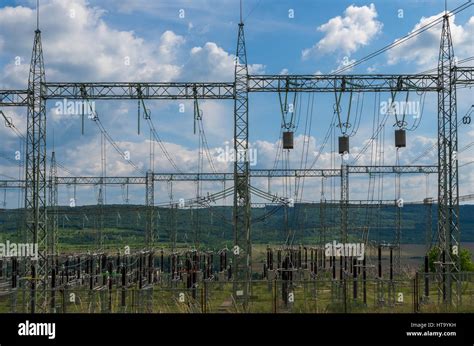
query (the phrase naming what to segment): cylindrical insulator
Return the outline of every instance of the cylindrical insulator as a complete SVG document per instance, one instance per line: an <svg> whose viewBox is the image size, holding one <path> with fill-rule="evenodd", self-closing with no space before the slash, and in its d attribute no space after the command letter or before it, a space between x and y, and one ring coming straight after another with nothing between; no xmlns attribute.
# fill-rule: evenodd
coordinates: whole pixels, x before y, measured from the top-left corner
<svg viewBox="0 0 474 346"><path fill-rule="evenodd" d="M122 275L122 287L125 287L126 285L126 268L124 265L121 269Z"/></svg>
<svg viewBox="0 0 474 346"><path fill-rule="evenodd" d="M382 276L382 250L380 245L379 244L378 251L378 277L381 278Z"/></svg>
<svg viewBox="0 0 474 346"><path fill-rule="evenodd" d="M390 247L390 270L389 274L390 280L393 280L393 249L394 248Z"/></svg>
<svg viewBox="0 0 474 346"><path fill-rule="evenodd" d="M162 273L164 270L164 253L162 249L161 251L160 262L160 267Z"/></svg>
<svg viewBox="0 0 474 346"><path fill-rule="evenodd" d="M395 145L397 148L406 147L406 131L403 129L397 129L399 130L395 130Z"/></svg>
<svg viewBox="0 0 474 346"><path fill-rule="evenodd" d="M342 154L349 153L349 137L347 136L339 136L338 140L339 154Z"/></svg>
<svg viewBox="0 0 474 346"><path fill-rule="evenodd" d="M106 267L107 257L106 255L102 255L101 262L101 271L104 271Z"/></svg>
<svg viewBox="0 0 474 346"><path fill-rule="evenodd" d="M283 149L293 149L294 145L294 140L293 142L294 137L294 133L291 131L284 131L283 134Z"/></svg>

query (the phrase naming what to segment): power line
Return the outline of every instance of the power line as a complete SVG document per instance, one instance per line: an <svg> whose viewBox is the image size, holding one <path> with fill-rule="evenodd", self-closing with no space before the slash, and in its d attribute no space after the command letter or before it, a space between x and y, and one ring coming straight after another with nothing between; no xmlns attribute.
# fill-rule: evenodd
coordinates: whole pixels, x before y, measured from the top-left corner
<svg viewBox="0 0 474 346"><path fill-rule="evenodd" d="M136 165L128 156L125 152L121 150L109 133L107 132L105 128L101 122L97 112L93 108L88 99L86 99L86 103L87 101L92 115L92 120L95 122L99 129L102 134L113 147L125 161L129 164L136 170L144 175L146 175L146 171Z"/></svg>
<svg viewBox="0 0 474 346"><path fill-rule="evenodd" d="M144 115L150 129L154 138L165 157L177 172L182 172L178 167L166 148L155 127L151 118L151 116L149 110L146 106L143 99L141 97L140 101L141 100L145 114Z"/></svg>
<svg viewBox="0 0 474 346"><path fill-rule="evenodd" d="M331 74L339 74L363 63L397 46L414 37L415 37L436 25L442 23L445 16L450 17L468 8L472 5L471 0L470 0L456 8L445 15L441 16L427 24L412 32L408 34L388 45L383 47L372 53L358 60L339 69Z"/></svg>
<svg viewBox="0 0 474 346"><path fill-rule="evenodd" d="M1 110L0 112L1 114L5 120L5 123L7 127L11 128L14 133L25 143L26 143L26 138L16 127L12 121L12 119L7 117L6 116ZM56 161L56 165L63 170L63 171L72 176L73 175L75 175L61 163ZM47 156L48 160L51 160L50 156Z"/></svg>

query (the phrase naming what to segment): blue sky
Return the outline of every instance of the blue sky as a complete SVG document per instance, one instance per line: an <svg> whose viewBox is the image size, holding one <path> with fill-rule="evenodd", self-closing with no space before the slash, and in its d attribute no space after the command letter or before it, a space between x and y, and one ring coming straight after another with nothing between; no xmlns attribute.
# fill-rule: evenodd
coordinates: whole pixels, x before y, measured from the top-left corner
<svg viewBox="0 0 474 346"><path fill-rule="evenodd" d="M213 0L189 1L43 0L41 4L41 25L47 81L231 81L239 15L239 5L237 0ZM248 59L251 73L272 74L326 74L338 68L344 60L357 60L405 35L418 26L430 21L444 11L444 1L294 1L246 0L243 9ZM0 2L0 88L25 88L35 25L35 1L8 1ZM55 102L49 101L48 106L48 144L52 149L53 135L58 160L78 175L100 175L100 134L93 122L87 121L85 136L81 135L78 115L55 115ZM180 101L148 102L155 126L177 164L184 171L197 171L198 136L193 134L193 104L184 101L185 113L179 113ZM440 25L403 45L363 64L348 73L415 73L436 67ZM148 131L143 121L141 136L136 131L137 103L124 101L120 102L96 102L96 108L103 124L122 150L130 151L132 160L148 170ZM250 143L258 152L257 168L271 168L277 151L281 122L278 94L250 95ZM315 95L312 116L307 115L309 95L300 95L300 122L295 132L296 148L290 153L288 166L300 168L304 138L308 139L309 163L318 155L333 114L334 94ZM214 156L232 139L232 101L202 101L203 121L209 145ZM425 97L423 118L416 130L408 132L408 146L399 152L400 162L408 163L432 146L436 139L436 95L432 94ZM371 137L381 102L387 101L390 95L366 94L360 111L361 121L357 132L351 139L351 158L355 157ZM455 53L460 60L474 55L474 13L472 7L455 16L452 26ZM386 152L377 163L394 164L396 156L393 141L394 119L389 119L381 136L356 163L361 164L374 163L375 143ZM433 175L425 192L425 177L402 177L402 194L409 200L419 200L426 195L436 196L436 179ZM108 144L107 171L109 175L141 175L131 167ZM333 143L340 129L335 129L332 140L325 146L315 167L338 167L341 160ZM11 157L19 147L19 142L11 130L1 125L2 156ZM474 165L466 165L460 172L461 194L473 193L474 176L471 172ZM458 112L461 117L468 111L473 99L472 88L458 91ZM26 128L26 109L3 109L21 131ZM319 200L321 184L320 180L306 183L302 200ZM367 179L354 179L351 188L352 198L365 198L368 191ZM156 146L155 171L173 172L173 168ZM459 129L459 148L473 142L474 131L467 125ZM19 169L4 158L0 158L0 174L17 177ZM175 194L188 198L195 193L195 186L191 183L175 187ZM393 176L384 182L385 198L393 198ZM435 149L415 164L431 164L436 162ZM473 161L472 148L459 154L460 163ZM81 203L93 203L92 189L83 189ZM157 201L164 201L168 198L165 186L157 186ZM273 193L283 194L283 181L275 181ZM217 162L218 171L231 171L230 163ZM132 202L143 202L143 194L138 189L133 195ZM120 201L119 191L111 192L109 202ZM219 184L208 184L204 189L212 192L221 188ZM338 181L327 190L337 197ZM448 8L455 8L464 1L448 1ZM342 100L342 113L347 110L348 94ZM420 95L409 95L409 101L420 102ZM67 191L61 191L62 203L68 200ZM409 116L408 129L414 125L414 120ZM303 125L311 118L311 130ZM256 186L265 187L267 182L255 182ZM21 65L15 65L15 57L20 57ZM277 167L287 164L281 159ZM130 65L123 63L128 57Z"/></svg>

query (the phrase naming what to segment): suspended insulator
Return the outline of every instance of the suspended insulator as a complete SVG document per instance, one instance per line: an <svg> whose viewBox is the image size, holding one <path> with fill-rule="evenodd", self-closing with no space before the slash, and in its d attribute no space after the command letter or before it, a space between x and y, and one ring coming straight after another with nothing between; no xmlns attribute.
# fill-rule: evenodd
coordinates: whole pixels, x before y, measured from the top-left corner
<svg viewBox="0 0 474 346"><path fill-rule="evenodd" d="M294 133L291 131L287 131L283 132L283 149L293 149L294 147L293 141Z"/></svg>
<svg viewBox="0 0 474 346"><path fill-rule="evenodd" d="M338 140L339 148L339 154L342 154L349 153L349 137L347 136L339 136L339 142Z"/></svg>
<svg viewBox="0 0 474 346"><path fill-rule="evenodd" d="M395 130L395 145L397 148L406 147L406 133L404 129L397 129L399 130Z"/></svg>

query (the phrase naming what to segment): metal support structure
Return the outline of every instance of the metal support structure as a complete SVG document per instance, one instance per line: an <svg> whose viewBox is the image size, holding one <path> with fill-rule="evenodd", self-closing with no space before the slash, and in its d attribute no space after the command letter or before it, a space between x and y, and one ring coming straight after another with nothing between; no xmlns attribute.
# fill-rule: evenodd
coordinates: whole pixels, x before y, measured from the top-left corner
<svg viewBox="0 0 474 346"><path fill-rule="evenodd" d="M425 246L426 244L425 252L427 256L429 254L427 253L431 250L432 242L432 212L433 198L426 198L422 201L425 206L426 213L425 218Z"/></svg>
<svg viewBox="0 0 474 346"><path fill-rule="evenodd" d="M103 247L104 229L104 187L105 185L103 181L105 179L101 178L100 180L99 187L98 199L97 208L98 212L96 215L96 226L97 230L96 239L96 248L98 252L102 252Z"/></svg>
<svg viewBox="0 0 474 346"><path fill-rule="evenodd" d="M295 177L318 178L336 178L341 177L341 169L250 169L248 177L255 178ZM347 171L348 175L357 174L434 174L438 173L437 166L424 166L418 165L416 166L347 166ZM66 177L54 177L55 185L98 185L103 183L105 185L146 185L146 177L75 177L70 176ZM234 173L204 173L153 173L153 179L155 182L186 181L229 181L234 179ZM20 180L0 180L0 188L17 188L24 187L24 181ZM472 200L472 195L466 195L463 200ZM392 199L389 203L393 204Z"/></svg>
<svg viewBox="0 0 474 346"><path fill-rule="evenodd" d="M341 242L347 243L348 239L348 212L349 190L349 173L348 166L342 163L341 168L341 198L340 202L341 210Z"/></svg>
<svg viewBox="0 0 474 346"><path fill-rule="evenodd" d="M398 276L401 272L401 248L402 226L402 213L403 203L400 199L400 195L398 195L396 202L396 211L395 230L395 234L394 245L391 249L393 255L393 247L395 250L394 263L392 267ZM397 174L398 182L400 178L400 174ZM400 191L398 188L398 194Z"/></svg>
<svg viewBox="0 0 474 346"><path fill-rule="evenodd" d="M154 238L155 234L154 223L155 225L154 218L154 185L153 172L148 171L146 175L146 235L146 245L148 249L152 249L155 240Z"/></svg>
<svg viewBox="0 0 474 346"><path fill-rule="evenodd" d="M58 209L57 211L58 203L58 194L57 173L57 169L55 153L53 150L50 165L49 188L49 212L48 210L49 227L48 231L49 235L49 247L48 252L51 256L57 254L58 248Z"/></svg>
<svg viewBox="0 0 474 346"><path fill-rule="evenodd" d="M244 32L244 25L241 21L239 24L235 66L234 122L234 151L236 158L234 164L234 197L233 202L234 206L233 215L234 236L233 279L234 279L233 290L234 298L243 304L244 311L247 308L251 284L251 258L250 211L249 175L248 146L248 73L246 51Z"/></svg>
<svg viewBox="0 0 474 346"><path fill-rule="evenodd" d="M439 88L438 74L405 74L403 75L248 75L247 91L252 92L377 92L408 91L429 92L437 92ZM199 99L234 99L235 91L234 83L218 82L165 82L161 83L135 82L112 82L106 83L84 82L50 82L44 84L44 99L83 99L83 93L87 94L89 99L99 100L146 99ZM28 90L0 90L0 107L9 106L27 106ZM474 67L459 67L453 66L452 73L454 78L453 83L462 86L468 86L474 84Z"/></svg>
<svg viewBox="0 0 474 346"><path fill-rule="evenodd" d="M404 75L249 75L249 92L282 92L286 91L291 92L382 92L415 90L420 91L437 91L437 75L406 74Z"/></svg>
<svg viewBox="0 0 474 346"><path fill-rule="evenodd" d="M28 241L38 245L38 260L33 261L31 269L31 293L29 300L31 313L46 312L48 267L47 263L48 239L47 233L46 192L47 188L46 171L46 103L43 97L44 91L45 74L41 38L41 31L36 29L28 82L28 97L27 128L25 178L26 182L25 191L26 226Z"/></svg>
<svg viewBox="0 0 474 346"><path fill-rule="evenodd" d="M445 272L446 283L444 287L446 290L443 295L445 303L452 304L452 280L457 281L456 275L450 275L460 271L460 257L454 254L460 252L459 203L458 176L458 165L457 152L458 148L457 127L457 116L456 93L454 67L455 59L449 21L449 16L445 14L443 22L438 65L438 81L439 85L438 98L438 164L439 168L438 181L438 239L441 250L440 260L441 272Z"/></svg>

